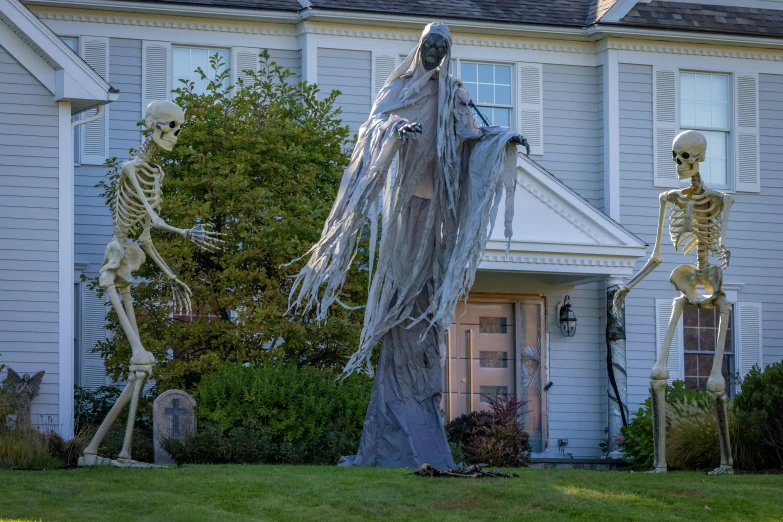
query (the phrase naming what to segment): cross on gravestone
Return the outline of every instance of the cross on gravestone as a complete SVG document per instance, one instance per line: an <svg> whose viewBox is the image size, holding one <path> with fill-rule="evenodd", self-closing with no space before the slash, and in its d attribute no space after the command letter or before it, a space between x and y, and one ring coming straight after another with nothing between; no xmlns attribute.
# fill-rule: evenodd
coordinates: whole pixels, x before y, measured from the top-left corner
<svg viewBox="0 0 783 522"><path fill-rule="evenodd" d="M179 407L179 399L172 399L172 408L167 408L163 411L172 417L172 423L171 434L172 438L179 438L180 434L179 425L179 420L180 416L185 414L189 411Z"/></svg>
<svg viewBox="0 0 783 522"><path fill-rule="evenodd" d="M153 404L153 432L155 463L159 464L172 463L173 461L162 447L164 441L174 439L184 443L188 437L196 432L195 400L185 392L180 390L168 390L157 397Z"/></svg>

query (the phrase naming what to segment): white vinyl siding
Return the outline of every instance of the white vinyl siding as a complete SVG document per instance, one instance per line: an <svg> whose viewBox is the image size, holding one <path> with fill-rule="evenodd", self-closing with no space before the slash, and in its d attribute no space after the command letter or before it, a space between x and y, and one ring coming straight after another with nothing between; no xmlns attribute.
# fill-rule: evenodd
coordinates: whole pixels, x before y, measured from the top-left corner
<svg viewBox="0 0 783 522"><path fill-rule="evenodd" d="M0 122L0 254L0 361L22 375L45 371L39 395L32 403L32 423L43 426L59 427L59 251L58 244L59 222L59 111L52 93L0 45ZM0 371L0 382L5 379L6 373Z"/></svg>

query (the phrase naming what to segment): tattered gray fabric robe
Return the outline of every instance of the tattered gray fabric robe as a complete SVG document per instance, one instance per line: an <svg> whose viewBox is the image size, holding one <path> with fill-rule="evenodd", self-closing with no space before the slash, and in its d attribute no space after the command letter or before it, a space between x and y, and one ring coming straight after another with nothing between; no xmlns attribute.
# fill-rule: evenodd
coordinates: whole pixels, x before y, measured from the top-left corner
<svg viewBox="0 0 783 522"><path fill-rule="evenodd" d="M345 373L361 370L372 373L370 361L373 348L382 340L381 354L358 455L341 459L340 465L369 465L389 467L417 467L426 462L439 468L454 467L440 415L443 339L458 301L467 295L494 222L504 186L506 191L506 237L510 240L515 180L516 148L507 142L515 133L496 127L477 128L468 107L469 95L448 73L449 56L444 57L440 68L428 72L421 66L418 46L389 78L375 102L369 120L361 127L353 155L319 242L311 250L311 258L296 279L291 295L293 307L316 308L316 316L323 320L330 305L337 301L364 225L370 225L370 259L378 247L378 264L371 268L370 290L359 348L346 365ZM397 134L402 124L419 122L423 133L405 144ZM427 26L421 40L432 30L451 39L447 26L436 22ZM400 153L395 177L390 176L390 166L396 153ZM378 239L378 217L383 231Z"/></svg>

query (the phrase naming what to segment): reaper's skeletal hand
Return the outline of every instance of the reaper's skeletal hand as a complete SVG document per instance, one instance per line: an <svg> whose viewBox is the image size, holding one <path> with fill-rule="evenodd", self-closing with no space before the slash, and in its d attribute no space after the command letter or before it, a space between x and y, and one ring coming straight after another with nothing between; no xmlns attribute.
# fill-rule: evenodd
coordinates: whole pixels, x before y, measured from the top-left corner
<svg viewBox="0 0 783 522"><path fill-rule="evenodd" d="M188 286L177 278L175 276L171 281L171 285L173 293L174 309L174 314L190 315L192 311L190 298L192 293Z"/></svg>
<svg viewBox="0 0 783 522"><path fill-rule="evenodd" d="M422 133L422 128L420 124L414 122L400 126L398 130L398 136L400 140L404 143L408 141L411 135L420 134Z"/></svg>
<svg viewBox="0 0 783 522"><path fill-rule="evenodd" d="M720 270L725 270L729 266L731 254L732 253L721 244L714 248L712 252L716 255L716 259L717 265Z"/></svg>
<svg viewBox="0 0 783 522"><path fill-rule="evenodd" d="M516 145L520 145L526 148L526 155L530 155L530 146L528 142L524 136L517 134L509 139L509 144Z"/></svg>
<svg viewBox="0 0 783 522"><path fill-rule="evenodd" d="M218 244L225 242L218 238L224 234L222 234L211 230L211 224L203 225L199 224L185 232L185 236L192 242L206 251L214 252L220 248Z"/></svg>

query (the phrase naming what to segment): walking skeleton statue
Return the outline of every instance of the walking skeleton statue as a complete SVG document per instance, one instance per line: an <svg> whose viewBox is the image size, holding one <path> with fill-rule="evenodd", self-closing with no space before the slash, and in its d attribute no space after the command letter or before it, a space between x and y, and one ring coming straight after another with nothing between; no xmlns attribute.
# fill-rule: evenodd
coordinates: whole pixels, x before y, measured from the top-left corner
<svg viewBox="0 0 783 522"><path fill-rule="evenodd" d="M727 329L732 307L722 288L723 271L729 266L730 252L724 246L730 208L735 200L731 195L706 188L699 173L699 164L705 160L707 144L706 139L701 133L690 130L678 134L673 141L672 155L680 181L690 179L690 186L661 193L658 226L655 247L650 259L625 287L617 291L613 302L616 315L630 290L663 262L660 253L667 207L673 205L670 217L670 237L676 249L682 248L685 255L695 250L697 254L696 265L688 264L680 265L671 272L670 281L682 294L673 301L672 313L662 347L650 375L650 387L653 415L654 452L654 472L664 474L667 470L665 451L666 419L665 410L665 391L669 374L667 367L669 352L677 324L686 306L690 304L702 308L718 308L720 315L719 328L712 368L705 389L712 402L718 429L721 459L720 466L710 474L733 473L733 462L730 448L724 377L721 372ZM710 265L710 255L716 256L716 265ZM701 294L699 285L711 294Z"/></svg>
<svg viewBox="0 0 783 522"><path fill-rule="evenodd" d="M151 102L145 110L145 125L151 133L140 148L122 167L112 207L113 221L113 238L106 248L98 283L108 296L131 346L132 353L128 383L102 423L78 462L79 466L106 465L131 466L144 464L131 460L130 450L133 427L140 394L146 380L150 378L155 360L153 354L145 350L141 342L130 292L133 276L146 260L145 251L161 270L172 286L175 313L191 314L190 290L171 270L154 247L151 236L153 228L182 235L206 251L215 251L218 247L220 234L199 224L190 229L181 229L168 225L158 214L161 208L163 172L160 166L149 163L158 146L170 152L176 144L184 119L184 111L172 101ZM130 405L123 446L116 461L96 455L100 444L122 410L130 401ZM128 236L140 224L143 228L138 240L141 247L132 242L127 242Z"/></svg>

